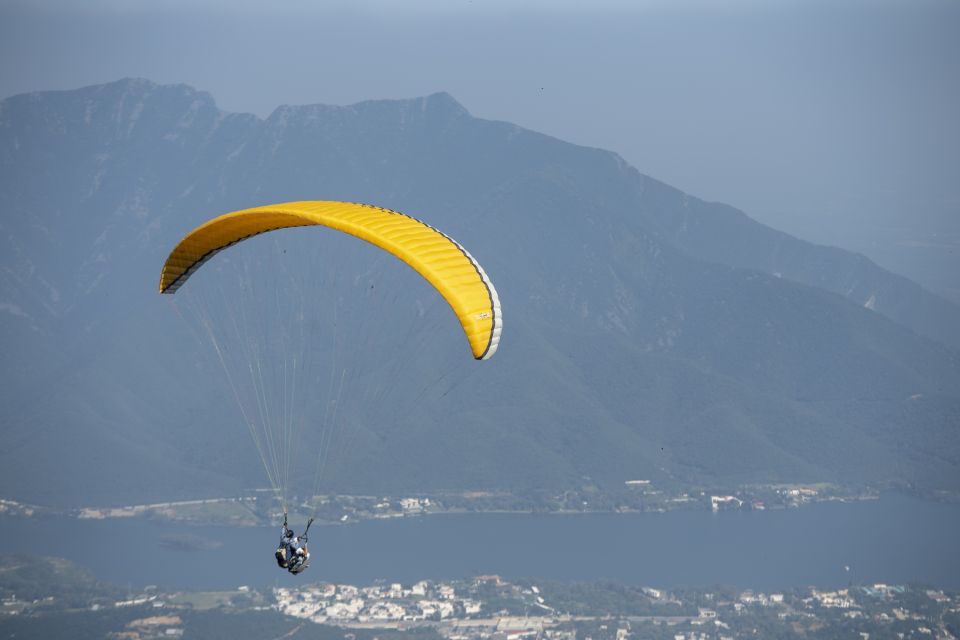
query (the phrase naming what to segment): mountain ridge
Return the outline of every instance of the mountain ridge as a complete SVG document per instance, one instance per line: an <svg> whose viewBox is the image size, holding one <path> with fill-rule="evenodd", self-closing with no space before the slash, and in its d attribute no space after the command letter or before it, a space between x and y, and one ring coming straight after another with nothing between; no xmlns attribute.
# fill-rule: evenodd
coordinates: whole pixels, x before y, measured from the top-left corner
<svg viewBox="0 0 960 640"><path fill-rule="evenodd" d="M960 449L953 420L960 405L960 364L954 351L837 292L849 274L817 287L770 273L780 262L760 262L767 245L752 253L732 250L762 231L723 226L724 213L637 171L612 152L574 145L506 123L477 119L446 93L404 101L370 101L347 107L279 107L267 118L221 112L207 93L138 80L71 91L20 96L0 102L0 202L4 207L0 329L7 363L0 371L8 451L1 454L4 484L21 497L50 502L84 500L79 484L55 478L37 487L25 481L37 462L25 452L41 450L48 465L85 479L92 494L110 502L131 496L190 497L263 483L246 436L224 408L204 401L223 392L194 354L194 343L154 292L164 254L191 227L222 211L302 198L372 202L419 216L461 241L481 262L499 289L506 316L503 350L470 380L486 404L457 388L428 407L413 407L401 430L387 408L379 408L355 432L364 445L344 454L336 488L373 492L477 487L559 491L589 477L608 488L640 475L674 486L784 480L893 481L938 487L955 485ZM343 260L380 288L420 286L346 246ZM431 347L408 376L426 375L440 348ZM107 469L129 480L119 486L103 475ZM417 299L431 305L430 290L413 289ZM833 273L833 262L810 273Z"/></svg>

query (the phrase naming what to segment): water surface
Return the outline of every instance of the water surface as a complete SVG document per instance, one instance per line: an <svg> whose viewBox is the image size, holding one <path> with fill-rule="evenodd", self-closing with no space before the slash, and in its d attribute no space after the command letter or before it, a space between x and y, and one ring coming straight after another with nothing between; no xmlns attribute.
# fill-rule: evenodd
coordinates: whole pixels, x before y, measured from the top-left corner
<svg viewBox="0 0 960 640"><path fill-rule="evenodd" d="M177 588L232 588L242 584L262 586L326 580L364 585L378 579L408 583L422 579L458 578L481 574L584 580L608 579L661 587L725 584L765 590L804 585L832 586L880 581L891 583L919 582L960 589L960 505L937 503L891 494L875 501L817 504L790 510L703 512L682 511L654 514L586 514L574 515L460 514L362 522L345 526L314 526L311 530L312 567L298 579L276 568L272 555L279 537L279 528L194 527L130 519L99 521L0 518L0 553L35 552L69 558L93 570L101 579L123 585L155 584ZM169 541L199 540L210 544L173 544Z"/></svg>

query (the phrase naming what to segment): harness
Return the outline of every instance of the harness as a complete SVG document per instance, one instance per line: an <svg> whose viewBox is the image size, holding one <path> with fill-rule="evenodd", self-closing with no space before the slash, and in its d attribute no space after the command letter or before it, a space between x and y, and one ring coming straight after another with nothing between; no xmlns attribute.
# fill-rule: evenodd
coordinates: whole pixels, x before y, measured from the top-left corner
<svg viewBox="0 0 960 640"><path fill-rule="evenodd" d="M292 531L287 528L287 516L284 512L284 537L275 553L275 557L280 568L286 569L293 574L298 574L309 568L309 551L307 545L307 534L314 519L310 518L302 535L298 537L294 536ZM303 549L303 554L296 554L297 549ZM290 539L290 543L284 544L284 541Z"/></svg>
<svg viewBox="0 0 960 640"><path fill-rule="evenodd" d="M290 551L291 547L281 545L276 549L275 556L279 567L286 569L291 573L298 574L305 570L309 565L307 558L309 554L308 546L304 545L300 547L304 550L304 554L300 555Z"/></svg>

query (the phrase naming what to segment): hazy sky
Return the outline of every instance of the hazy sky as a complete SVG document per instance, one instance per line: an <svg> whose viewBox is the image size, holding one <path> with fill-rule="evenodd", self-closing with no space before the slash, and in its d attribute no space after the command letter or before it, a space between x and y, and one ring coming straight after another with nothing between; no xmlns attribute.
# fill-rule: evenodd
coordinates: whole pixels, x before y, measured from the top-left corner
<svg viewBox="0 0 960 640"><path fill-rule="evenodd" d="M509 121L580 144L616 150L641 171L703 198L731 203L758 219L808 239L853 248L960 301L960 3L954 0L850 1L570 2L451 0L390 2L117 0L0 2L0 97L27 91L72 88L135 75L163 83L183 82L210 92L223 109L268 115L279 104L346 104L367 99L412 97L447 90L476 116Z"/></svg>

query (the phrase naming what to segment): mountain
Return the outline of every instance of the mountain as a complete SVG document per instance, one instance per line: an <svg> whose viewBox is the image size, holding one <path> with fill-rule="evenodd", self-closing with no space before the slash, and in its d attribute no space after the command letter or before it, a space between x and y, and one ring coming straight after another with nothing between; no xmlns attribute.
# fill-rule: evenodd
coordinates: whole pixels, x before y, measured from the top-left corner
<svg viewBox="0 0 960 640"><path fill-rule="evenodd" d="M831 247L817 246L755 222L741 212L726 205L695 200L678 191L662 193L666 201L663 206L647 208L645 217L648 225L672 244L691 256L735 267L753 269L833 292L888 317L920 334L936 339L955 348L960 347L960 314L957 305L927 291L916 283L881 268L862 255Z"/></svg>
<svg viewBox="0 0 960 640"><path fill-rule="evenodd" d="M255 450L229 402L227 383L200 355L204 349L156 286L165 254L189 229L218 213L272 202L325 199L374 203L421 217L466 245L497 284L506 322L498 355L424 395L457 329L443 331L409 340L402 357L386 349L365 357L369 367L354 380L353 431L336 460L331 489L351 493L486 489L562 491L589 481L610 489L639 477L669 487L722 486L759 482L905 483L928 488L960 488L960 367L957 307L853 254L802 242L758 224L729 207L703 202L641 174L610 152L577 146L511 124L477 119L447 94L346 106L281 106L266 119L220 111L210 96L186 86L126 80L77 90L19 95L0 102L0 350L1 482L11 497L50 504L145 501L230 493L265 483ZM356 350L389 328L390 304L401 292L422 308L441 307L435 292L358 241L335 244L340 272L335 297L352 301L359 291L387 292L375 314L346 304L339 320L318 319L318 335L338 326L338 340ZM228 251L204 268L225 268ZM318 346L318 362L334 356Z"/></svg>

